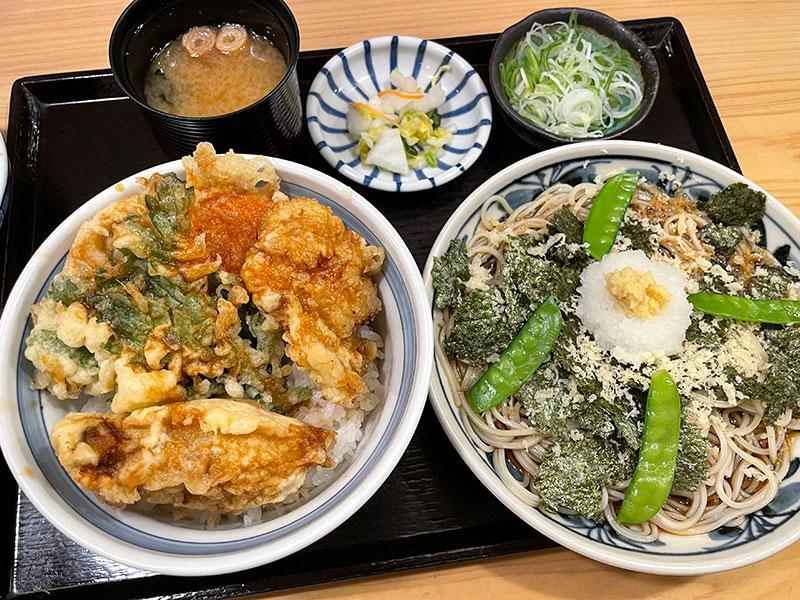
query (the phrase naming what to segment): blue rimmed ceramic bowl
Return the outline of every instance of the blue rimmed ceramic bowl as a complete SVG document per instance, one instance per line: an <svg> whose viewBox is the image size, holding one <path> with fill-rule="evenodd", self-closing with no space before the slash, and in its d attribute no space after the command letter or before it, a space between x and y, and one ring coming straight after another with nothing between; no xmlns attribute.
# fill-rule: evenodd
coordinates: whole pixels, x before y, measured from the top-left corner
<svg viewBox="0 0 800 600"><path fill-rule="evenodd" d="M741 527L724 527L705 535L680 536L663 533L655 543L641 544L620 537L610 528L585 518L546 512L533 507L514 494L503 482L490 454L483 451L466 432L460 414L457 392L448 381L444 367L447 359L437 347L431 386L432 403L439 420L457 451L479 480L507 507L532 527L567 548L604 563L636 571L672 575L695 575L738 568L758 561L778 552L800 538L800 447L795 444L789 470L775 499L761 510L747 517ZM432 257L443 255L452 239L471 237L477 229L483 203L493 195L502 195L513 209L534 199L541 191L558 182L575 183L593 181L598 174L616 170L635 170L651 181L663 180L670 192L680 185L695 198L715 192L735 182L742 182L766 193L765 240L770 252L788 244L790 261L800 266L800 222L791 212L765 191L739 174L708 159L683 150L646 142L624 141L595 141L578 143L542 152L513 164L490 178L473 192L452 215L435 242L424 271L430 307L432 300L431 277ZM441 319L438 312L430 308L435 323L433 335L438 336ZM518 471L509 462L505 466L513 477L518 477ZM500 217L498 211L489 211L489 217Z"/></svg>
<svg viewBox="0 0 800 600"><path fill-rule="evenodd" d="M369 39L349 47L331 58L313 80L306 103L306 120L312 140L326 161L346 177L362 185L376 189L399 192L419 191L441 185L459 176L478 159L488 140L492 122L492 106L486 87L478 74L462 57L438 43L409 36L388 36ZM389 74L395 68L415 78L423 89L427 89L434 76L443 65L451 67L439 78L447 100L439 109L443 126L452 126L455 130L453 142L445 146L445 153L438 161L437 166L416 169L405 175L395 174L361 163L356 152L356 144L347 133L346 113L351 102L365 102L377 92L390 87Z"/></svg>
<svg viewBox="0 0 800 600"><path fill-rule="evenodd" d="M233 572L269 563L305 547L337 527L363 505L386 479L404 452L414 432L426 400L432 361L432 336L427 302L420 273L407 247L389 222L364 198L345 185L310 168L286 160L271 159L282 180L282 190L290 196L312 197L331 207L347 226L361 235L371 244L385 248L386 259L378 290L384 308L373 325L385 340L385 357L380 367L386 393L382 404L370 413L365 423L364 436L352 461L341 466L335 477L302 504L280 516L249 527L204 529L130 510L120 510L99 501L78 487L69 477L56 458L49 441L50 427L70 410L78 410L83 402L64 402L30 388L33 367L23 356L24 342L30 331L29 307L44 295L53 276L59 272L79 227L105 205L142 189L136 179L158 172L185 175L180 160L164 164L129 177L95 196L64 221L41 245L21 273L7 301L0 322L0 445L9 467L25 494L48 520L71 539L98 554L138 569L174 575L195 576Z"/></svg>

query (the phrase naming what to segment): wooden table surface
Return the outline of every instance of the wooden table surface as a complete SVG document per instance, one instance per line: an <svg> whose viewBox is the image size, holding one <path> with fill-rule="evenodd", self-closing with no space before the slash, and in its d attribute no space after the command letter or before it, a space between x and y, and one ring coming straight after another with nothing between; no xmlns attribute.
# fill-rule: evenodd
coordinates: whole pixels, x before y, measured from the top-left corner
<svg viewBox="0 0 800 600"><path fill-rule="evenodd" d="M800 0L674 0L668 4L658 0L586 0L582 5L605 12L620 20L673 15L683 22L744 172L800 215ZM800 597L796 568L800 561L800 543L772 558L734 573L687 578L673 578L643 575L604 566L566 550L557 549L473 562L466 564L351 581L284 594L293 600L343 597L396 599L454 597L464 599L476 597L605 598L784 598ZM11 84L18 78L29 75L107 67L107 41L112 27L127 0L0 0L0 124L6 125ZM431 38L500 31L539 7L559 6L559 2L519 0L393 0L349 1L343 11L341 0L289 0L300 25L303 50L345 46L367 37L397 33Z"/></svg>

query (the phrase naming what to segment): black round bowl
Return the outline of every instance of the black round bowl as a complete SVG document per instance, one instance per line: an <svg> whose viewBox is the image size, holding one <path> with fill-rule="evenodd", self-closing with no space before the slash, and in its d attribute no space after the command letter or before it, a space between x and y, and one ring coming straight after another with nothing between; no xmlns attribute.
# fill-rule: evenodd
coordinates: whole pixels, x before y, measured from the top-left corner
<svg viewBox="0 0 800 600"><path fill-rule="evenodd" d="M620 136L636 127L649 113L654 103L659 85L659 70L655 57L646 44L633 32L614 19L600 12L578 8L544 9L532 14L506 29L497 40L493 48L489 65L490 87L504 119L511 129L525 142L541 148L590 139L608 139ZM591 28L616 42L632 56L639 63L644 81L643 100L637 113L621 126L599 138L568 138L555 135L535 125L522 117L513 109L504 92L500 81L499 66L517 42L536 23L545 24L561 21L567 22L573 11L577 13L577 24Z"/></svg>
<svg viewBox="0 0 800 600"><path fill-rule="evenodd" d="M299 31L295 18L283 0L135 0L124 10L112 32L109 45L110 66L119 86L142 110L166 154L173 159L192 152L200 141L212 142L218 151L234 150L238 152L264 153L274 156L293 156L297 140L302 128L302 110L296 68L299 52ZM236 23L266 37L283 53L288 65L287 73L274 89L252 105L228 114L206 117L190 117L173 115L150 107L145 101L143 91L145 74L150 63L158 51L193 26L215 24Z"/></svg>

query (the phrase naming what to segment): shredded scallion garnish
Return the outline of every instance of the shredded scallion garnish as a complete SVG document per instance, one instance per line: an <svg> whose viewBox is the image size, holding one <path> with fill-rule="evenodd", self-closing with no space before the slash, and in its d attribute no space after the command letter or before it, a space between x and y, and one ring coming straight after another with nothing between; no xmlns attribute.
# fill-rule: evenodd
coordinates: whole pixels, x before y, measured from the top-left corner
<svg viewBox="0 0 800 600"><path fill-rule="evenodd" d="M553 134L567 138L599 138L616 129L638 111L643 98L641 69L629 53L615 42L591 29L577 24L577 15L573 11L568 22L535 24L515 46L500 66L500 78L503 89L512 107L525 119Z"/></svg>

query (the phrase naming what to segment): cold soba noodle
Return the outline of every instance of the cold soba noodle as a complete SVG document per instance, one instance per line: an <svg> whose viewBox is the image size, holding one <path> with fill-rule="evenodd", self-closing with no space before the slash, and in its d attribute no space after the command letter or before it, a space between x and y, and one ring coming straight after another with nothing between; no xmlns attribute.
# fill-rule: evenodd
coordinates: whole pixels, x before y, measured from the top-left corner
<svg viewBox="0 0 800 600"><path fill-rule="evenodd" d="M155 56L146 74L144 90L147 103L154 108L174 115L200 117L226 114L247 107L266 95L281 81L287 70L286 60L279 50L266 39L238 25L227 24L219 27L213 26L195 27L170 43Z"/></svg>
<svg viewBox="0 0 800 600"><path fill-rule="evenodd" d="M475 412L464 395L497 357L497 352L479 357L463 343L464 319L459 323L458 312L474 309L467 298L476 292L506 297L492 308L510 306L506 266L515 238L533 236L537 243L527 247L527 254L541 260L561 253L562 266L575 258L581 244L566 244L552 218L565 207L583 223L604 180L594 183L552 185L532 201L514 210L501 195L490 198L482 208L476 233L465 243L470 272L461 301L437 314L439 330L436 350L468 435L481 450L492 454L494 467L506 486L520 499L533 507L605 520L619 535L636 542L654 542L662 531L683 535L704 534L723 526L740 526L747 515L758 511L774 499L791 461L790 434L800 428L800 421L793 413L796 400L777 406L770 397L778 346L769 345L775 330L755 324L693 315L681 351L638 364L627 364L601 344L601 333L587 331L576 311L581 290L574 287L559 299L565 322L551 356L514 395L482 415ZM774 257L758 245L756 227L723 228L681 190L671 197L654 184L640 181L610 257L637 248L636 235L652 244L648 258L657 265L671 264L685 276L690 292L716 283L756 298L763 282L787 281L783 297L798 298L798 271L781 267ZM624 525L615 518L628 486L638 450L635 445L640 435L643 406L641 390L647 391L648 376L657 368L667 369L675 378L683 403L681 438L675 482L667 501L654 517L640 525ZM570 496L578 480L553 477L554 470L548 463L546 476L541 465L561 453L562 462L571 460L569 452L600 435L602 444L629 462L624 480L598 480L590 510ZM719 240L710 238L710 233L724 231L738 237L723 259L718 252ZM585 417L601 399L611 411ZM625 419L632 421L632 437L625 434ZM749 384L766 394L760 397L745 385ZM592 395L580 385L594 386ZM571 465L583 464L579 455ZM615 418L614 406L623 408ZM565 332L572 323L572 338ZM558 344L567 348L559 355Z"/></svg>

